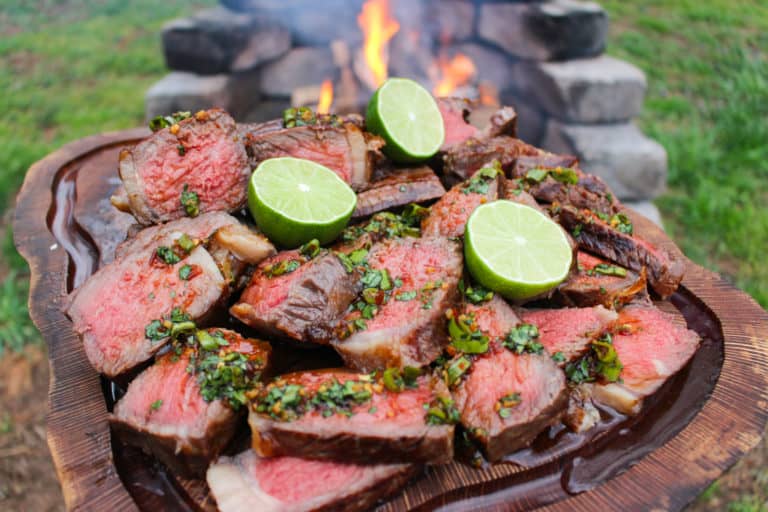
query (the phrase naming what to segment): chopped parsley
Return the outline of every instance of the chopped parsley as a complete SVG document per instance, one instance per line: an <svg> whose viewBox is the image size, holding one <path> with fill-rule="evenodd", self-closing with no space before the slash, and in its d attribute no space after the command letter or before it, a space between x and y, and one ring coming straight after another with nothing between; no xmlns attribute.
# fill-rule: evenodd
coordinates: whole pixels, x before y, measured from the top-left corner
<svg viewBox="0 0 768 512"><path fill-rule="evenodd" d="M541 354L544 348L542 344L538 341L539 337L539 332L537 326L530 324L522 324L510 330L504 339L503 344L506 348L518 354L528 353Z"/></svg>
<svg viewBox="0 0 768 512"><path fill-rule="evenodd" d="M623 213L617 213L610 217L609 223L611 227L622 233L633 235L633 225L631 221L627 215Z"/></svg>
<svg viewBox="0 0 768 512"><path fill-rule="evenodd" d="M472 193L477 194L485 194L488 192L490 184L495 180L497 176L503 174L501 167L498 161L494 161L491 167L485 167L479 170L466 182L461 190L463 194L468 194Z"/></svg>
<svg viewBox="0 0 768 512"><path fill-rule="evenodd" d="M512 409L520 404L522 400L519 392L512 392L502 397L497 401L495 405L495 409L500 417L504 419L508 418L512 413Z"/></svg>
<svg viewBox="0 0 768 512"><path fill-rule="evenodd" d="M180 111L167 116L158 116L149 121L149 127L152 132L155 132L178 123L183 120L191 117L191 112L187 111Z"/></svg>
<svg viewBox="0 0 768 512"><path fill-rule="evenodd" d="M439 396L429 404L425 404L426 413L425 420L428 425L450 425L458 423L460 419L460 415L454 404L453 400L447 397Z"/></svg>
<svg viewBox="0 0 768 512"><path fill-rule="evenodd" d="M565 368L565 372L569 382L575 384L579 384L583 382L593 382L597 380L608 382L615 382L619 380L623 366L619 359L613 343L611 333L607 333L590 343L590 351L583 357L576 361L567 364Z"/></svg>
<svg viewBox="0 0 768 512"><path fill-rule="evenodd" d="M341 120L338 116L331 114L316 114L310 107L292 107L283 111L283 124L284 128L291 128L305 126L325 125L338 127L342 124Z"/></svg>
<svg viewBox="0 0 768 512"><path fill-rule="evenodd" d="M460 280L458 286L459 291L467 300L473 304L479 304L483 302L489 301L493 298L494 294L493 292L479 285L469 286L465 286L463 280Z"/></svg>
<svg viewBox="0 0 768 512"><path fill-rule="evenodd" d="M343 384L335 377L321 384L313 393L300 384L289 384L282 380L269 384L257 397L255 403L256 412L268 415L275 419L282 421L291 421L310 411L317 411L324 417L340 414L347 416L351 416L355 407L368 403L373 395L373 388L370 377L364 376L354 380L347 380ZM369 412L376 410L372 407Z"/></svg>
<svg viewBox="0 0 768 512"><path fill-rule="evenodd" d="M591 269L586 271L586 274L591 276L597 274L605 275L610 276L625 277L627 275L627 271L625 268L615 265L601 263L596 265Z"/></svg>
<svg viewBox="0 0 768 512"><path fill-rule="evenodd" d="M351 273L359 266L363 265L368 254L368 249L358 249L347 254L340 252L334 252L334 253L343 265L347 273Z"/></svg>
<svg viewBox="0 0 768 512"><path fill-rule="evenodd" d="M181 204L187 216L192 217L198 216L200 212L200 201L197 192L190 191L187 184L184 184L180 199Z"/></svg>
<svg viewBox="0 0 768 512"><path fill-rule="evenodd" d="M156 411L160 409L160 408L163 404L163 400L161 399L159 399L155 401L150 405L150 410L152 411Z"/></svg>
<svg viewBox="0 0 768 512"><path fill-rule="evenodd" d="M389 368L384 371L382 375L382 382L385 388L393 392L400 392L407 388L415 388L417 384L417 379L421 374L421 370L418 368L406 366L402 371L397 368Z"/></svg>
<svg viewBox="0 0 768 512"><path fill-rule="evenodd" d="M190 279L192 273L192 269L193 269L191 265L186 264L179 268L179 272L178 272L180 280L185 280L185 281Z"/></svg>
<svg viewBox="0 0 768 512"><path fill-rule="evenodd" d="M177 151L179 155L180 156L184 156L186 152L186 148L181 144L180 143L177 147Z"/></svg>
<svg viewBox="0 0 768 512"><path fill-rule="evenodd" d="M156 342L169 337L173 337L181 333L187 332L194 329L194 324L189 317L181 308L175 307L165 319L155 319L145 326L145 337L150 340Z"/></svg>
<svg viewBox="0 0 768 512"><path fill-rule="evenodd" d="M294 259L287 259L275 264L269 264L265 266L263 270L266 276L270 278L279 276L293 272L301 266L301 262Z"/></svg>
<svg viewBox="0 0 768 512"><path fill-rule="evenodd" d="M402 292L395 295L395 299L399 301L408 301L412 300L416 298L418 294L415 290L411 290L411 291Z"/></svg>
<svg viewBox="0 0 768 512"><path fill-rule="evenodd" d="M313 259L319 255L321 251L320 243L316 238L299 247L299 254L303 256L309 260Z"/></svg>
<svg viewBox="0 0 768 512"><path fill-rule="evenodd" d="M579 237L583 229L583 225L580 223L573 228L572 232L572 236L575 237Z"/></svg>
<svg viewBox="0 0 768 512"><path fill-rule="evenodd" d="M362 225L348 227L343 232L341 237L342 241L347 242L355 241L365 234L379 234L388 239L406 236L418 237L420 234L420 224L422 219L429 213L429 209L413 204L406 207L400 215L389 212L381 212L374 215L371 218L366 224Z"/></svg>
<svg viewBox="0 0 768 512"><path fill-rule="evenodd" d="M159 246L156 250L156 254L159 259L168 265L172 265L178 263L181 259L173 250L171 247L165 246Z"/></svg>
<svg viewBox="0 0 768 512"><path fill-rule="evenodd" d="M451 346L458 352L469 354L481 354L487 352L489 348L489 338L481 332L475 321L474 314L462 314L456 315L453 310L449 309L446 313L448 320L448 332L451 342Z"/></svg>
<svg viewBox="0 0 768 512"><path fill-rule="evenodd" d="M552 360L558 363L566 362L565 361L565 355L560 350L552 355Z"/></svg>

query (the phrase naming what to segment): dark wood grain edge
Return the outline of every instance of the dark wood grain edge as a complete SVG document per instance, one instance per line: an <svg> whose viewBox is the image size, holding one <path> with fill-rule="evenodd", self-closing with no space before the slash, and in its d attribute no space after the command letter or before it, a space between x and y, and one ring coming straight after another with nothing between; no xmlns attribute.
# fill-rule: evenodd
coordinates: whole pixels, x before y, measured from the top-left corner
<svg viewBox="0 0 768 512"><path fill-rule="evenodd" d="M131 511L138 510L118 476L113 463L106 409L98 375L89 364L79 340L61 309L67 293L68 254L57 243L49 229L47 215L53 203L52 188L58 172L103 147L119 144L145 137L147 129L134 129L89 137L66 145L29 168L17 200L13 228L16 247L29 264L31 276L29 310L31 318L47 342L50 372L47 424L47 438L68 510L100 510ZM83 453L91 455L83 459Z"/></svg>

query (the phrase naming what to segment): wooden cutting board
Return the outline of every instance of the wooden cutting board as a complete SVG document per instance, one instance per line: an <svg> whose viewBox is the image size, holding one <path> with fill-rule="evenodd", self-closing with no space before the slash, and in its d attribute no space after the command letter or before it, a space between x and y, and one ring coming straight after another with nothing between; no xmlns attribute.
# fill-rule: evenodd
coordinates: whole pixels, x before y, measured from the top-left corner
<svg viewBox="0 0 768 512"><path fill-rule="evenodd" d="M768 315L755 301L717 275L688 261L683 287L661 307L701 335L704 343L690 364L654 395L638 418L608 417L598 430L583 437L553 429L508 462L479 470L457 462L446 466L428 468L401 493L378 507L379 511L422 510L529 510L540 506L547 510L680 510L761 439L768 416ZM62 307L67 295L100 266L110 261L117 244L124 239L133 218L112 208L108 199L117 184L117 156L120 150L148 135L146 128L94 136L71 143L30 167L18 199L13 228L17 247L31 267L30 314L49 347L51 374L49 394L48 441L69 510L216 510L204 481L182 479L112 436L107 421L112 386L92 369ZM672 242L649 220L634 214L636 230L655 244L671 246Z"/></svg>

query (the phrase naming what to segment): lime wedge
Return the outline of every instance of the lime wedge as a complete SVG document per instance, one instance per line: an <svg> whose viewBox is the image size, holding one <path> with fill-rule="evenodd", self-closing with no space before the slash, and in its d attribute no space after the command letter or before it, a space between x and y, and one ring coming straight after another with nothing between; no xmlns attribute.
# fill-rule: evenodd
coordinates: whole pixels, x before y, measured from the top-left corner
<svg viewBox="0 0 768 512"><path fill-rule="evenodd" d="M474 278L482 285L495 291L512 300L528 299L554 288L566 278L572 263L572 250L561 227L545 215L530 207L504 200L500 200L478 206L469 218L465 230L465 256L468 269Z"/></svg>
<svg viewBox="0 0 768 512"><path fill-rule="evenodd" d="M366 130L382 137L386 142L383 152L392 160L398 162L417 162L430 158L439 150L444 140L444 129L442 117L435 101L431 94L419 84L409 79L391 78L381 85L372 97L368 105L366 115Z"/></svg>
<svg viewBox="0 0 768 512"><path fill-rule="evenodd" d="M249 209L258 226L269 239L285 248L296 247L313 239L318 239L322 245L333 241L346 226L356 206L356 195L348 185L331 170L312 161L288 157L281 157L262 161L251 176L248 193Z"/></svg>

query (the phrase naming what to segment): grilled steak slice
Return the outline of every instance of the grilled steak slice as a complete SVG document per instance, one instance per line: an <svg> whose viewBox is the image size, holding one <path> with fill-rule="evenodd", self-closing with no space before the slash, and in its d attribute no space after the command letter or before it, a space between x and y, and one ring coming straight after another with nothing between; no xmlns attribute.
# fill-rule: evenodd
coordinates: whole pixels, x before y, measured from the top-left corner
<svg viewBox="0 0 768 512"><path fill-rule="evenodd" d="M220 512L316 512L330 510L341 512L360 512L369 509L379 500L388 496L400 489L416 472L419 466L411 464L371 465L359 465L307 460L290 457L260 458L250 449L233 458L222 457L207 471L207 481Z"/></svg>
<svg viewBox="0 0 768 512"><path fill-rule="evenodd" d="M629 305L620 312L613 334L613 344L619 360L623 366L619 382L593 385L592 393L595 399L627 414L637 414L642 406L642 400L656 391L669 378L685 366L698 348L700 339L696 333L675 323L672 316L651 305Z"/></svg>
<svg viewBox="0 0 768 512"><path fill-rule="evenodd" d="M250 282L237 303L230 308L230 313L242 322L267 334L323 344L327 343L336 320L341 316L358 293L356 272L348 272L336 256L325 249L312 259L301 254L301 249L281 252L261 263L254 272Z"/></svg>
<svg viewBox="0 0 768 512"><path fill-rule="evenodd" d="M499 136L504 136L516 137L517 125L517 114L514 108L510 106L503 106L492 114L487 125L481 132L480 138L491 138Z"/></svg>
<svg viewBox="0 0 768 512"><path fill-rule="evenodd" d="M597 306L589 308L576 308L529 310L519 310L523 322L537 326L539 333L539 341L549 353L558 359L561 366L582 356L589 348L589 343L605 331L618 317L616 313L601 306Z"/></svg>
<svg viewBox="0 0 768 512"><path fill-rule="evenodd" d="M558 213L559 222L573 234L580 248L605 258L640 273L646 266L648 280L653 290L663 298L669 297L677 288L682 279L685 267L683 257L679 252L657 247L636 235L620 231L622 224L615 228L590 210L578 210L570 206L563 205ZM613 219L622 221L625 231L630 230L624 219Z"/></svg>
<svg viewBox="0 0 768 512"><path fill-rule="evenodd" d="M475 355L457 354L448 364L449 368L462 358L470 362L459 377L451 376L451 369L445 372L464 428L480 445L489 461L497 461L506 455L526 446L543 430L558 419L565 407L567 400L565 378L562 372L546 353L516 353L502 345L504 339L520 322L512 308L497 295L490 300L477 305L467 304L462 308L462 314L471 316L474 326L489 339L487 352ZM448 347L450 353L456 347L455 343Z"/></svg>
<svg viewBox="0 0 768 512"><path fill-rule="evenodd" d="M479 442L488 460L492 462L498 461L503 457L530 444L540 432L558 420L567 403L567 395L564 374L547 354L515 354L505 348L495 345L487 354L474 360L464 379L452 393L461 417L461 423L473 438Z"/></svg>
<svg viewBox="0 0 768 512"><path fill-rule="evenodd" d="M443 314L456 298L458 281L461 277L463 264L460 244L443 238L406 238L385 241L374 245L368 255L367 262L369 267L361 279L361 285L374 292L363 291L363 298L357 301L345 318L346 326L333 345L348 365L362 371L388 367L423 366L431 362L439 356L446 341ZM387 291L369 286L384 269L393 284ZM366 302L366 292L369 299L376 295L373 305Z"/></svg>
<svg viewBox="0 0 768 512"><path fill-rule="evenodd" d="M246 201L247 183L250 173L247 156L237 132L234 120L224 111L217 109L199 112L194 116L168 128L161 129L133 148L121 151L119 162L119 173L124 185L131 211L138 222L147 225L181 218L189 214L182 202L184 192L196 194L198 204L188 203L191 208L200 212L219 211L235 211L242 208Z"/></svg>
<svg viewBox="0 0 768 512"><path fill-rule="evenodd" d="M279 131L286 129L286 119L280 118L258 123L238 123L237 127L243 141L249 135L253 138L269 133ZM345 124L352 124L364 130L364 119L361 115L353 113L341 116L335 115L319 115L314 112L310 111L311 120L310 124L315 126L326 127L330 127L339 126Z"/></svg>
<svg viewBox="0 0 768 512"><path fill-rule="evenodd" d="M375 161L380 154L379 150L384 144L382 139L364 132L356 125L349 123L340 127L318 126L304 126L257 134L247 134L245 142L251 168L255 168L262 161L271 158L288 156L310 160L323 165L334 171L339 177L356 189L362 188L370 179Z"/></svg>
<svg viewBox="0 0 768 512"><path fill-rule="evenodd" d="M374 180L358 193L356 209L353 214L354 218L365 217L378 212L407 205L411 203L420 203L441 197L445 192L443 185L432 169L426 166L410 168L393 169L374 175Z"/></svg>
<svg viewBox="0 0 768 512"><path fill-rule="evenodd" d="M637 272L617 266L580 250L577 254L577 272L573 273L565 282L558 287L556 295L557 300L564 305L584 307L602 305L608 308L617 308L624 304L629 303L636 295L646 292L646 284L645 269Z"/></svg>
<svg viewBox="0 0 768 512"><path fill-rule="evenodd" d="M176 309L177 315L186 314L193 322L202 319L226 298L230 290L229 279L236 279L236 275L225 277L204 245L198 245L203 241L188 235L186 229L196 233L209 233L228 222L237 223L233 217L219 213L202 215L194 220L183 219L155 228L147 235L141 234L120 249L121 256L111 263L101 268L70 296L66 312L73 322L73 327L82 339L87 357L96 370L110 377L120 374L147 360L169 341L169 337L149 334L148 327L151 323L168 319Z"/></svg>
<svg viewBox="0 0 768 512"><path fill-rule="evenodd" d="M488 167L471 178L456 185L431 207L430 213L421 223L422 236L463 237L466 223L472 212L481 204L498 199L503 192L504 186L504 178L500 171L493 167Z"/></svg>
<svg viewBox="0 0 768 512"><path fill-rule="evenodd" d="M366 464L374 460L378 463L411 462L440 464L450 462L453 454L453 424L431 424L425 408L450 396L442 381L427 375L415 377L407 384L396 381L403 378L393 369L384 374L378 371L373 377L368 373L360 374L344 370L310 371L284 375L261 390L252 403L249 415L254 450L261 456L295 456L304 458Z"/></svg>
<svg viewBox="0 0 768 512"><path fill-rule="evenodd" d="M473 138L479 138L481 133L479 129L469 123L469 115L471 111L471 106L469 100L461 98L436 98L437 105L442 116L445 136L441 151L446 151L452 147Z"/></svg>
<svg viewBox="0 0 768 512"><path fill-rule="evenodd" d="M131 382L126 393L116 404L110 422L113 428L123 433L122 439L139 446L159 459L167 465L187 475L202 476L210 461L216 458L233 437L238 421L238 413L221 399L205 400L198 379L198 374L188 371L200 357L193 348L180 349L178 354L172 351L158 358L156 362ZM224 354L237 353L244 355L254 381L267 367L271 352L270 344L252 339L244 339L235 332L222 329L208 329L209 334L219 333L230 344L222 350Z"/></svg>

